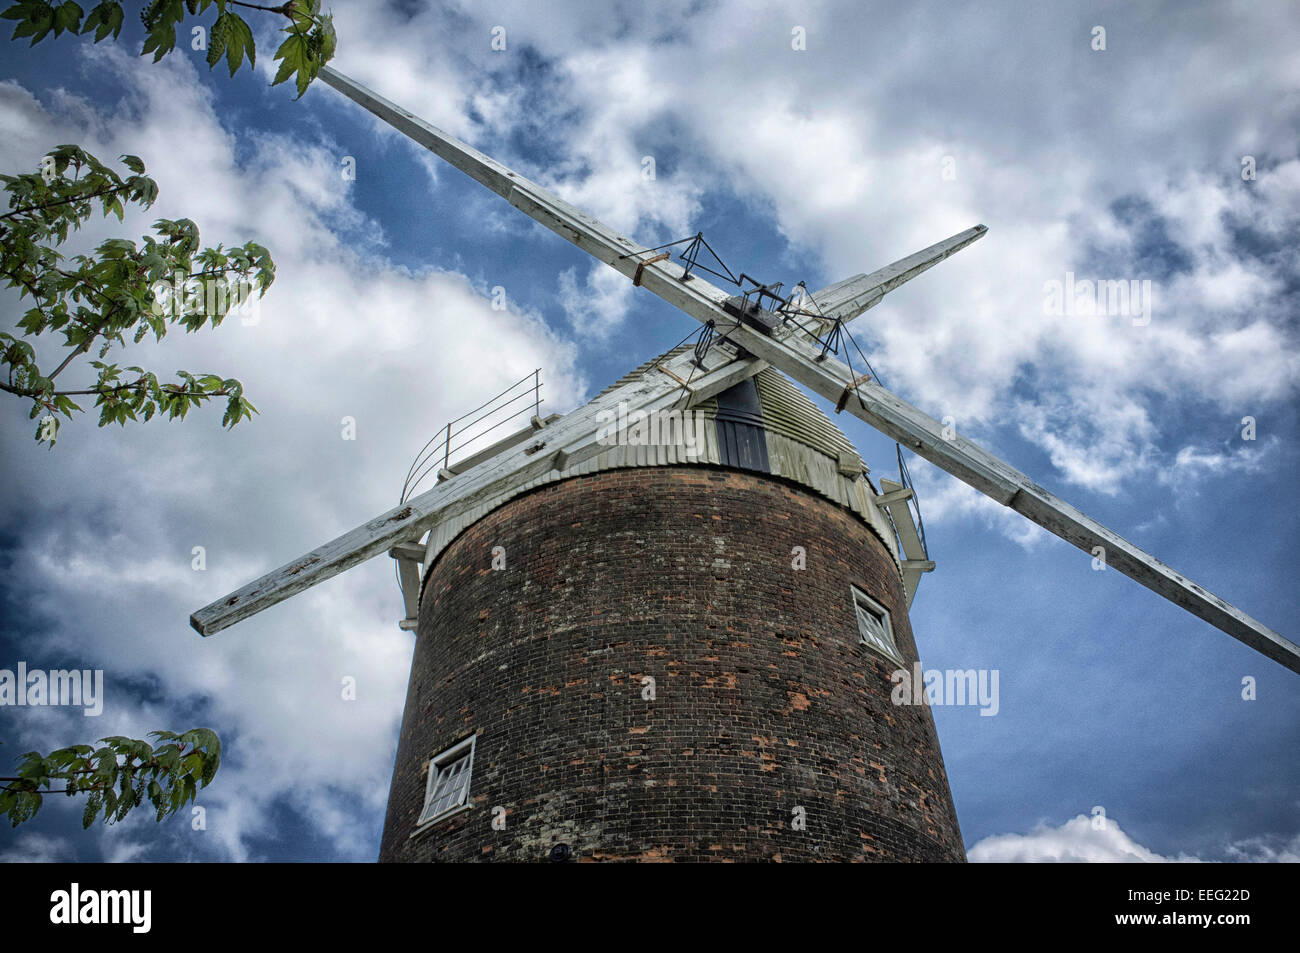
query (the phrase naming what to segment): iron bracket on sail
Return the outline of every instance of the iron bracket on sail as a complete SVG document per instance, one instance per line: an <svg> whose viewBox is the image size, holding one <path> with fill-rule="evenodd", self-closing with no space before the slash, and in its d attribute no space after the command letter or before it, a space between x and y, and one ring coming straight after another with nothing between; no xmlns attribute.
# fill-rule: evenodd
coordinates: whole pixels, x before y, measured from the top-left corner
<svg viewBox="0 0 1300 953"><path fill-rule="evenodd" d="M868 373L858 376L845 386L837 401L835 408L835 413L838 414L842 412L847 405L849 398L856 390L859 385L868 382L872 379L872 375Z"/></svg>
<svg viewBox="0 0 1300 953"><path fill-rule="evenodd" d="M646 266L668 259L672 256L667 252L663 252L658 255L648 259L639 262L636 269L633 279L633 285L639 287L642 283L644 272Z"/></svg>
<svg viewBox="0 0 1300 953"><path fill-rule="evenodd" d="M782 325L781 319L773 313L762 307L756 302L749 301L747 295L733 295L722 302L723 309L731 316L766 335L771 336L774 330Z"/></svg>

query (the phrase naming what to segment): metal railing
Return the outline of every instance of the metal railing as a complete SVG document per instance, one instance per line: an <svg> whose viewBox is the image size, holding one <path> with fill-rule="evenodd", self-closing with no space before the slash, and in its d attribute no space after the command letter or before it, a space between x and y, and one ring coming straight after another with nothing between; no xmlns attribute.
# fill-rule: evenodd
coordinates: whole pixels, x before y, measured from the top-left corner
<svg viewBox="0 0 1300 953"><path fill-rule="evenodd" d="M440 428L418 453L408 472L401 491L400 503L405 503L429 474L450 469L454 455L475 445L474 450L480 450L489 445L483 438L523 414L540 417L541 394L540 369L536 369L491 399Z"/></svg>

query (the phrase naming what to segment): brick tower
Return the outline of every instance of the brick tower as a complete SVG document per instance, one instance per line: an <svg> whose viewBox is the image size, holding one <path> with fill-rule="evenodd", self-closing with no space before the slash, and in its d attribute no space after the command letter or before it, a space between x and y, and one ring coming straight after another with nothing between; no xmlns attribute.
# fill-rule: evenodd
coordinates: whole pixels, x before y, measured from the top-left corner
<svg viewBox="0 0 1300 953"><path fill-rule="evenodd" d="M381 861L712 860L963 861L963 847L930 709L891 703L891 673L918 660L907 611L918 575L904 572L896 526L905 510L887 510L850 442L784 377L770 368L698 406L703 446L619 444L585 463L518 486L436 529L428 541L415 651L380 853ZM647 373L652 361L619 382Z"/></svg>

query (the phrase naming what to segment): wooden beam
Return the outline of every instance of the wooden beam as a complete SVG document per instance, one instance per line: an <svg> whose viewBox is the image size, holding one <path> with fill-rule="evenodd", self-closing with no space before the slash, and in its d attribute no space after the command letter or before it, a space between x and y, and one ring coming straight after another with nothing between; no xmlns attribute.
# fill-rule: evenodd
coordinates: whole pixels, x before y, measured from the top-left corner
<svg viewBox="0 0 1300 953"><path fill-rule="evenodd" d="M399 582L401 587L406 618L418 618L418 612L421 582L419 563L412 559L398 559Z"/></svg>
<svg viewBox="0 0 1300 953"><path fill-rule="evenodd" d="M417 563L423 563L426 555L426 545L414 542L404 542L397 544L389 549L389 555L395 559L413 561Z"/></svg>
<svg viewBox="0 0 1300 953"><path fill-rule="evenodd" d="M896 531L900 550L900 561L909 609L917 594L922 573L934 569L934 563L929 560L912 513L907 501L915 495L911 488L904 488L901 484L886 478L881 478L880 485L882 492L876 499L877 504L885 507L888 511L890 520ZM921 565L928 565L929 569L921 569Z"/></svg>
<svg viewBox="0 0 1300 953"><path fill-rule="evenodd" d="M877 505L886 506L893 503L910 499L914 496L914 491L910 487L890 491L877 495L874 501Z"/></svg>

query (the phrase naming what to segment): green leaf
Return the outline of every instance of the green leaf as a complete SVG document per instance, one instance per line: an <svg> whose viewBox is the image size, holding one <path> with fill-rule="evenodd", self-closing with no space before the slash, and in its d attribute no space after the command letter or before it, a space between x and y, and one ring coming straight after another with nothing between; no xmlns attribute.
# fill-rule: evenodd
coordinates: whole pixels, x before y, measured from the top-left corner
<svg viewBox="0 0 1300 953"><path fill-rule="evenodd" d="M228 13L222 13L214 23L209 32L206 62L211 69L220 61L222 55L225 50L230 33L230 21L235 15Z"/></svg>
<svg viewBox="0 0 1300 953"><path fill-rule="evenodd" d="M14 7L5 12L6 18L19 20L11 39L31 36L33 46L49 32L53 25L54 17L54 9L47 3L36 0L28 0L28 2Z"/></svg>
<svg viewBox="0 0 1300 953"><path fill-rule="evenodd" d="M93 8L82 23L80 31L83 35L94 29L94 42L98 43L108 36L111 31L116 37L120 32L124 14L121 5L113 0L105 0Z"/></svg>
<svg viewBox="0 0 1300 953"><path fill-rule="evenodd" d="M242 62L242 56L247 55L251 67L255 67L255 45L252 31L248 25L241 17L231 14L226 14L232 17L230 31L229 44L227 48L227 62L232 78Z"/></svg>
<svg viewBox="0 0 1300 953"><path fill-rule="evenodd" d="M80 6L72 0L67 0L54 11L53 26L56 37L65 30L73 33L77 33L84 12Z"/></svg>
<svg viewBox="0 0 1300 953"><path fill-rule="evenodd" d="M277 61L282 61L272 85L277 85L286 80L297 71L301 71L307 69L307 46L305 37L296 33L291 33L280 46L274 58Z"/></svg>
<svg viewBox="0 0 1300 953"><path fill-rule="evenodd" d="M124 10L119 3L111 3L106 23L111 30L114 39L117 39L120 35L124 19ZM97 30L95 40L97 42L104 38L104 34Z"/></svg>
<svg viewBox="0 0 1300 953"><path fill-rule="evenodd" d="M153 52L155 63L174 50L176 42L175 26L185 18L184 0L152 0L141 13L141 18L148 33L142 51L142 55Z"/></svg>
<svg viewBox="0 0 1300 953"><path fill-rule="evenodd" d="M322 35L322 45L320 55L321 66L327 63L333 58L337 43L337 37L332 22L332 15L328 15L321 18L320 23L320 31Z"/></svg>

